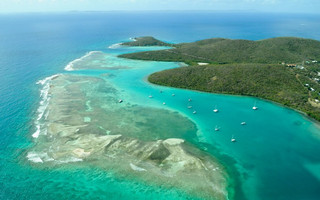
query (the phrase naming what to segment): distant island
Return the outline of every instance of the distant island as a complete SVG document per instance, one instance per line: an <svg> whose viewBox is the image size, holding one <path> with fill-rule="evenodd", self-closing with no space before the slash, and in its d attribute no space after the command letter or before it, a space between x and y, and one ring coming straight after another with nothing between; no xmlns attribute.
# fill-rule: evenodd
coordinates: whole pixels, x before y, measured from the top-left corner
<svg viewBox="0 0 320 200"><path fill-rule="evenodd" d="M156 39L154 37L148 36L144 36L146 37L131 38L132 40L133 41L121 43L122 45L129 46L173 46L173 44L166 43Z"/></svg>
<svg viewBox="0 0 320 200"><path fill-rule="evenodd" d="M138 37L134 41L124 43L121 45L136 46L167 46L172 47L171 49L133 53L120 55L119 57L133 59L159 61L184 62L190 66L172 69L154 73L149 76L148 80L152 83L166 86L197 90L208 92L226 94L252 96L270 100L300 111L317 120L320 121L320 63L320 41L309 39L290 37L284 37L274 38L256 41L244 40L235 40L219 38L208 39L189 43L171 44L166 43L151 37Z"/></svg>

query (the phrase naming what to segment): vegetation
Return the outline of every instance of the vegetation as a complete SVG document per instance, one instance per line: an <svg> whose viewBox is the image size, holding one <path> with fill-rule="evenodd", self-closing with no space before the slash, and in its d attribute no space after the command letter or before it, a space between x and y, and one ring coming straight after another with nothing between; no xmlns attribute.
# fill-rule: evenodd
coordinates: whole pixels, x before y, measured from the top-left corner
<svg viewBox="0 0 320 200"><path fill-rule="evenodd" d="M166 43L156 39L154 37L147 36L143 37L134 38L133 37L134 41L122 43L122 45L131 46L172 46L172 44Z"/></svg>
<svg viewBox="0 0 320 200"><path fill-rule="evenodd" d="M253 96L267 99L304 112L320 122L320 86L319 82L320 74L320 64L316 61L320 59L320 42L314 40L298 38L274 38L258 41L219 39L214 39L204 40L192 43L185 43L174 45L174 49L155 51L143 52L121 55L123 57L135 59L167 61L179 61L188 63L191 66L185 67L177 68L155 73L149 76L149 81L156 84L216 93L218 93ZM208 63L208 65L198 65L198 61Z"/></svg>
<svg viewBox="0 0 320 200"><path fill-rule="evenodd" d="M287 63L301 63L306 60L311 59L320 60L320 42L315 40L289 37L282 37L278 38L275 38L257 41L243 40L237 40L223 39L219 38L203 40L191 43L185 43L174 45L174 49L154 51L150 52L141 52L130 54L126 54L119 56L121 57L144 60L175 61L188 62L206 62L218 64L237 63L266 63L270 64L286 62Z"/></svg>

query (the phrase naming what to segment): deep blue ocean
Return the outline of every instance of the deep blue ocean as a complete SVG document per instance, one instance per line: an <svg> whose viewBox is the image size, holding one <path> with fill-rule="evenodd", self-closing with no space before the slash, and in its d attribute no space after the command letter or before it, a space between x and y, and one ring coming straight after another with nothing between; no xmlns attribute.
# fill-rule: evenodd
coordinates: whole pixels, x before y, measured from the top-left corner
<svg viewBox="0 0 320 200"><path fill-rule="evenodd" d="M67 64L91 51L99 51L108 52L111 44L127 41L131 37L151 35L161 40L174 43L183 42L189 42L202 39L220 37L225 38L259 40L273 37L286 36L293 36L320 40L320 15L294 14L244 13L186 12L144 12L140 13L130 12L111 12L107 13L91 12L72 12L68 13L34 14L0 14L0 195L0 199L187 199L188 197L174 191L167 191L162 188L150 187L141 183L112 176L97 169L72 166L49 169L37 169L25 159L27 150L34 145L31 135L35 131L34 122L39 104L41 87L35 82L57 73L64 73L64 68ZM307 170L300 174L302 168L294 166L284 175L273 171L278 162L266 159L263 164L263 158L257 165L271 165L263 169L270 171L257 172L266 180L259 183L249 182L238 190L243 190L237 199L302 199L315 200L320 198L320 183L319 124L291 110L266 102L261 101L259 105L263 105L271 110L287 113L285 117L274 115L278 123L284 122L282 129L287 140L290 131L296 129L298 133L314 134L313 139L301 137L292 137L297 147L294 154L299 157L290 157L291 148L286 149L286 154L277 151L282 142L286 141L278 134L279 141L266 141L257 140L257 143L244 143L238 153L244 155L247 151L248 158L239 155L239 158L255 160L249 152L255 149L259 152L260 147L259 142L270 144L270 155L259 154L255 156L260 157L274 155L280 160L305 160ZM254 130L264 129L273 132L272 127L261 127L255 126ZM288 121L302 126L289 127ZM206 127L201 121L199 116L199 127ZM248 161L247 169L254 168ZM229 103L238 99L230 97ZM266 109L266 116L271 116ZM292 122L287 116L292 116ZM214 98L228 98L222 96ZM177 106L178 112L182 109ZM118 54L123 50L119 49ZM229 131L234 131L231 127ZM273 142L275 146L273 151Z"/></svg>

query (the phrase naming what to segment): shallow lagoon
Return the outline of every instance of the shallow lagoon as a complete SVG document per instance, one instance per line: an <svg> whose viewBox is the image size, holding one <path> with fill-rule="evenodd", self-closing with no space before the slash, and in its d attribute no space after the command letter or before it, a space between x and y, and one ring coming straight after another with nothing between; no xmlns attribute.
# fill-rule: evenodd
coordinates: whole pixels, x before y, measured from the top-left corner
<svg viewBox="0 0 320 200"><path fill-rule="evenodd" d="M128 60L115 57L120 49L113 49L114 53L92 52L73 62L66 69L76 69L51 81L53 87L51 95L71 95L67 98L59 98L48 107L53 106L48 117L49 121L62 120L61 105L68 107L66 112L72 115L74 119L66 118L81 132L87 132L111 135L119 134L145 141L151 141L170 138L182 138L218 159L223 164L231 177L229 180L231 185L236 184L235 198L261 199L280 198L300 199L309 195L313 195L319 191L319 169L320 157L314 153L320 151L319 143L320 133L318 125L297 112L266 101L254 98L213 94L163 87L150 84L146 80L148 75L156 71L177 67L183 64L175 63L140 61ZM71 91L85 91L82 95L78 96ZM140 48L129 48L129 51L144 50ZM251 110L254 104L258 106L259 110ZM232 136L237 140L234 144L230 141ZM83 123L92 124L82 129ZM64 94L59 91L59 87L66 90ZM213 112L213 108L219 108L219 113ZM62 127L54 127L55 129L66 130ZM123 99L123 103L118 103L119 99ZM186 120L183 116L188 117L191 121ZM233 193L233 189L229 188L229 192ZM240 125L245 121L247 125ZM217 125L219 131L214 130ZM118 110L119 106L125 108ZM47 133L43 129L41 133ZM294 194L289 191L295 190Z"/></svg>

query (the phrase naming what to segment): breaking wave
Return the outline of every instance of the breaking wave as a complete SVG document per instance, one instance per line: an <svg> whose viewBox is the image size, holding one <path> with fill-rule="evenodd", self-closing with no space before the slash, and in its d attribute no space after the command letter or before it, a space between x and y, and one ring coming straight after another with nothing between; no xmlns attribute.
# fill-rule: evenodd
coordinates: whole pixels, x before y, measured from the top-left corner
<svg viewBox="0 0 320 200"><path fill-rule="evenodd" d="M61 74L57 74L46 78L42 80L37 81L37 83L35 84L42 85L43 87L40 92L40 98L41 98L37 112L38 116L34 123L35 123L36 130L32 135L33 138L38 138L40 134L44 134L44 136L47 132L46 129L43 128L43 126L40 122L42 119L46 119L48 115L48 111L47 108L49 104L50 98L49 92L50 86L50 82L59 76Z"/></svg>
<svg viewBox="0 0 320 200"><path fill-rule="evenodd" d="M108 47L110 49L116 49L121 47L122 43L115 43L117 44L113 44Z"/></svg>
<svg viewBox="0 0 320 200"><path fill-rule="evenodd" d="M73 68L76 63L80 62L84 59L90 56L95 53L99 52L101 51L91 51L87 53L83 56L70 62L71 63L68 63L64 69L67 71L72 71L75 69Z"/></svg>

